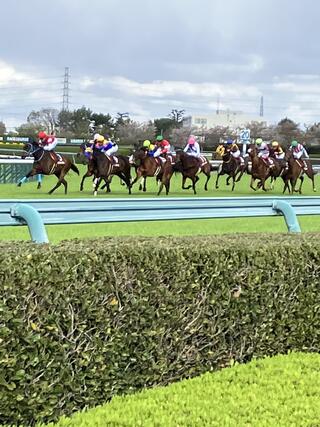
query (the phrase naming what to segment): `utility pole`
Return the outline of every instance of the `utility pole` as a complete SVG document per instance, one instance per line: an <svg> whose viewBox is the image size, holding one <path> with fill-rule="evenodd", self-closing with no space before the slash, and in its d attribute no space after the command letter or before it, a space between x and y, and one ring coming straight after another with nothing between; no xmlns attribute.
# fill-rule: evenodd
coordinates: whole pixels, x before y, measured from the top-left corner
<svg viewBox="0 0 320 427"><path fill-rule="evenodd" d="M62 111L68 111L69 109L69 78L70 76L69 71L69 67L65 67L64 77L63 86L62 106Z"/></svg>
<svg viewBox="0 0 320 427"><path fill-rule="evenodd" d="M264 115L264 98L265 97L261 96L260 101L260 117L263 117Z"/></svg>
<svg viewBox="0 0 320 427"><path fill-rule="evenodd" d="M218 94L217 99L217 105L216 114L218 115L220 112L220 94Z"/></svg>

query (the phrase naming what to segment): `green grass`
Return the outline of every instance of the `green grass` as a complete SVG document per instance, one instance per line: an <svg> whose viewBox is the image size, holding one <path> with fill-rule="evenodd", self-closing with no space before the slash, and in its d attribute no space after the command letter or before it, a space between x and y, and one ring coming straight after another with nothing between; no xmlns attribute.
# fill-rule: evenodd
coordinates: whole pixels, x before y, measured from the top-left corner
<svg viewBox="0 0 320 427"><path fill-rule="evenodd" d="M111 223L90 225L86 224L72 225L61 225L47 226L48 233L50 241L54 243L64 239L109 236L139 235L143 236L213 234L241 232L287 232L283 217L266 217L264 218L246 218L191 220L120 223ZM0 184L0 199L12 198L22 200L28 198L93 198L92 191L92 182L89 177L85 183L85 188L83 192L79 191L80 178L71 171L67 177L69 185L68 196L64 196L62 187L50 196L46 193L55 185L56 178L52 176L44 178L42 190L36 190L36 182L30 182L19 188L13 184ZM220 186L218 190L213 189L216 173L214 173L209 183L209 191L205 192L203 188L205 179L202 175L197 186L198 194L194 196L192 190L181 190L181 175L173 175L170 196L175 197L202 197L207 196L216 197L282 195L282 184L279 179L274 190L267 193L260 191L255 192L249 188L249 176L244 176L242 181L238 183L234 192L230 192L230 187L226 187L224 176L220 182ZM29 234L26 227L1 227L1 239L5 240L16 239L29 239ZM320 216L304 216L299 218L301 227L304 232L320 231ZM112 183L112 194L107 194L102 191L97 198L124 197L129 197L126 188L120 185L119 181L116 176ZM147 178L147 193L139 192L137 184L134 188L132 197L156 197L157 187L154 178ZM312 191L310 180L306 180L303 187L303 195L320 195ZM81 175L86 171L85 166L80 165ZM320 178L316 176L316 182L320 188ZM160 197L167 197L163 193Z"/></svg>
<svg viewBox="0 0 320 427"><path fill-rule="evenodd" d="M166 387L161 387L128 396L115 397L110 403L83 413L79 413L70 418L63 418L57 423L48 425L58 427L99 427L112 426L135 427L139 426L148 427L169 427L240 426L268 427L278 426L313 427L320 426L320 354L311 354L293 353L286 356L277 356L251 362L245 365L239 365L213 373L208 373L196 378L179 382Z"/></svg>

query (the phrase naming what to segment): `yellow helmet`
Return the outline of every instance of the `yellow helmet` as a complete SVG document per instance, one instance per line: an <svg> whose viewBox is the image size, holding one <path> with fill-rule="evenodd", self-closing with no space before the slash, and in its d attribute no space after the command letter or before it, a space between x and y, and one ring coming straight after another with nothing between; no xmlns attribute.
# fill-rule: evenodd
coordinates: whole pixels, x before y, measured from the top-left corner
<svg viewBox="0 0 320 427"><path fill-rule="evenodd" d="M104 142L105 138L101 135L99 135L96 140L98 141L96 142Z"/></svg>
<svg viewBox="0 0 320 427"><path fill-rule="evenodd" d="M259 145L263 143L263 139L261 138L257 138L255 141L256 144Z"/></svg>
<svg viewBox="0 0 320 427"><path fill-rule="evenodd" d="M272 143L272 147L278 147L279 145L280 144L276 141L273 141Z"/></svg>
<svg viewBox="0 0 320 427"><path fill-rule="evenodd" d="M144 140L143 145L143 147L148 147L146 148L150 147L151 143L151 141L149 140Z"/></svg>

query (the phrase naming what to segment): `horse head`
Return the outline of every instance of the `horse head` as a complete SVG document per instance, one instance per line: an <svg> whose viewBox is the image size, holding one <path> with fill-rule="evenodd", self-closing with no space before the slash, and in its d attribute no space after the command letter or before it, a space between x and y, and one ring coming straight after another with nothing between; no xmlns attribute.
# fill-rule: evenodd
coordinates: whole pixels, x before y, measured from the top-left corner
<svg viewBox="0 0 320 427"><path fill-rule="evenodd" d="M29 142L25 143L23 147L23 151L25 152L25 155L22 156L22 158L34 156L34 155L37 151L42 150L42 148L36 140L30 140Z"/></svg>
<svg viewBox="0 0 320 427"><path fill-rule="evenodd" d="M86 163L92 158L93 148L93 142L89 141L84 143L83 143L80 145L79 150L77 154L77 157L83 156L85 160L83 163L85 164Z"/></svg>

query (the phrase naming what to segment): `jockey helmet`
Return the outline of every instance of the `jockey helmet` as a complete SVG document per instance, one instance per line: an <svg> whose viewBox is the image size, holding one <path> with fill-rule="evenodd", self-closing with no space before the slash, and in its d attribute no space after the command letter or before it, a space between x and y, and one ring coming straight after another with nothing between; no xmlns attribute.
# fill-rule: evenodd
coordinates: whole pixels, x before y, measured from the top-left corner
<svg viewBox="0 0 320 427"><path fill-rule="evenodd" d="M257 145L259 145L263 143L263 139L261 138L257 138L255 142L256 142Z"/></svg>
<svg viewBox="0 0 320 427"><path fill-rule="evenodd" d="M163 141L163 136L162 135L158 135L156 138L156 140L160 142Z"/></svg>
<svg viewBox="0 0 320 427"><path fill-rule="evenodd" d="M298 141L294 140L291 142L291 146L293 147L297 147L298 145Z"/></svg>
<svg viewBox="0 0 320 427"><path fill-rule="evenodd" d="M105 139L104 138L102 135L100 135L96 138L97 142L104 142Z"/></svg>
<svg viewBox="0 0 320 427"><path fill-rule="evenodd" d="M233 140L229 138L226 143L229 144L233 144Z"/></svg>
<svg viewBox="0 0 320 427"><path fill-rule="evenodd" d="M278 147L279 145L280 144L276 141L273 141L271 145L273 146L271 147Z"/></svg>
<svg viewBox="0 0 320 427"><path fill-rule="evenodd" d="M143 147L149 148L151 144L151 141L149 140L144 140L143 145Z"/></svg>
<svg viewBox="0 0 320 427"><path fill-rule="evenodd" d="M194 145L196 141L194 136L190 136L188 139L188 144L190 145Z"/></svg>
<svg viewBox="0 0 320 427"><path fill-rule="evenodd" d="M101 135L98 133L94 134L94 138L93 136L94 141L98 140L98 139Z"/></svg>
<svg viewBox="0 0 320 427"><path fill-rule="evenodd" d="M38 137L39 139L43 139L47 137L47 135L44 131L40 131L38 134Z"/></svg>

